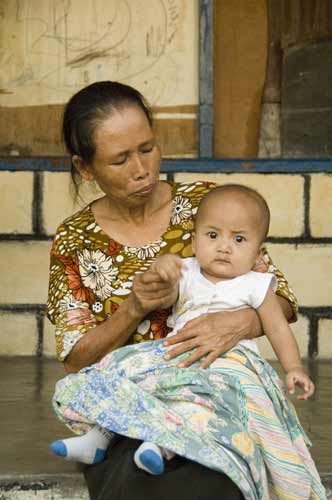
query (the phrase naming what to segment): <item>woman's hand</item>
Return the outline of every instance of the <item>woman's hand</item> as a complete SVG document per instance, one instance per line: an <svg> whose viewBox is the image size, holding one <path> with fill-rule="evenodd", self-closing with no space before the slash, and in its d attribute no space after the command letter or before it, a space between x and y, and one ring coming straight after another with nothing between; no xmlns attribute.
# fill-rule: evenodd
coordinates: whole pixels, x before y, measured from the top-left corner
<svg viewBox="0 0 332 500"><path fill-rule="evenodd" d="M172 359L183 353L187 352L195 348L195 350L187 359L179 364L179 367L187 367L197 361L201 360L200 367L205 369L222 354L234 347L241 339L258 337L262 333L260 321L255 310L249 308L236 311L209 313L203 315L190 321L175 335L165 340L164 346L175 346L166 354L165 359Z"/></svg>
<svg viewBox="0 0 332 500"><path fill-rule="evenodd" d="M136 275L133 282L132 292L130 298L132 301L134 310L138 316L144 317L150 312L157 309L164 309L169 307L176 302L178 294L178 280L172 281L163 279L158 272L150 269L144 273Z"/></svg>

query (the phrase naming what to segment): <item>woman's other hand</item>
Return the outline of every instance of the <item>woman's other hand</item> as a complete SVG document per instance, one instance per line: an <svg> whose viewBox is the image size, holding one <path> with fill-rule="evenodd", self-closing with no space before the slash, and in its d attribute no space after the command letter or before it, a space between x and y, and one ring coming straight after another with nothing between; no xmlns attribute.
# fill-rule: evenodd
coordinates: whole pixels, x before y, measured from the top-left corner
<svg viewBox="0 0 332 500"><path fill-rule="evenodd" d="M261 335L261 323L255 310L247 308L239 311L208 313L201 316L190 321L175 335L165 340L164 346L175 346L166 354L165 359L172 359L183 353L187 352L194 349L194 352L184 361L178 365L182 368L189 366L197 361L201 361L200 368L206 368L222 354L234 347L239 341L248 338L252 338Z"/></svg>
<svg viewBox="0 0 332 500"><path fill-rule="evenodd" d="M138 316L144 317L153 310L168 308L176 302L178 294L178 281L172 281L161 278L158 272L157 272L150 269L144 273L136 275L133 282L132 292L130 298L132 302L134 310Z"/></svg>

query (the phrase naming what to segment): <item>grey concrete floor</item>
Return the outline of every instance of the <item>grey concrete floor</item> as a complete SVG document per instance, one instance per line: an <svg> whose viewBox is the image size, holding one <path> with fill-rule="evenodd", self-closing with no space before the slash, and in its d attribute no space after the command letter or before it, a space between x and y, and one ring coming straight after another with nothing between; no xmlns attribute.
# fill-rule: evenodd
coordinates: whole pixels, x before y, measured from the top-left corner
<svg viewBox="0 0 332 500"><path fill-rule="evenodd" d="M79 466L55 456L48 450L48 444L52 441L61 437L71 436L71 432L64 427L55 417L51 405L51 399L56 381L64 375L63 368L58 361L51 359L39 359L27 357L0 357L0 416L1 422L0 475L16 475L70 473L81 471ZM317 390L315 396L307 402L295 402L301 422L313 443L312 454L314 459L321 474L332 473L332 362L313 362L307 367L316 384Z"/></svg>
<svg viewBox="0 0 332 500"><path fill-rule="evenodd" d="M59 437L73 435L57 419L53 413L51 402L55 382L64 375L63 367L58 361L51 359L38 359L34 357L1 357L0 362L0 406L1 424L0 471L1 475L14 474L41 474L66 472L67 473L78 471L78 466L57 457L48 450L48 444Z"/></svg>

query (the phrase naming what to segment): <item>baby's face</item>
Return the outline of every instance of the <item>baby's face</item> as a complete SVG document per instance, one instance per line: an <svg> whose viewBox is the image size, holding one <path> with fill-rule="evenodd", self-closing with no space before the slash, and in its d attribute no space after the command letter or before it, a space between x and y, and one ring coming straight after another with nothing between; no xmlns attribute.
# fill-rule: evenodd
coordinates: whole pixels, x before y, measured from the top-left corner
<svg viewBox="0 0 332 500"><path fill-rule="evenodd" d="M202 274L212 282L233 278L249 272L253 267L259 255L261 243L260 217L259 210L251 200L233 193L228 193L221 196L211 197L203 207L197 220L193 242L193 251L200 265Z"/></svg>

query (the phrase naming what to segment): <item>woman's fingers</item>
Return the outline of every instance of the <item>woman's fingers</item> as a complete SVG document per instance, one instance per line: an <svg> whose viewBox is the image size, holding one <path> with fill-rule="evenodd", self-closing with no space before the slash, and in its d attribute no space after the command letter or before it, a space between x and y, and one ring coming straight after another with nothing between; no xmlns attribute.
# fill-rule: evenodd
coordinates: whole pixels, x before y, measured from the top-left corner
<svg viewBox="0 0 332 500"><path fill-rule="evenodd" d="M196 334L201 332L201 329L197 327L202 323L204 323L204 319L206 315L205 314L197 318L186 323L186 325L173 336L166 339L164 343L165 346L169 346L174 345L187 340L198 335Z"/></svg>
<svg viewBox="0 0 332 500"><path fill-rule="evenodd" d="M207 349L205 348L197 348L192 354L188 356L185 360L180 362L178 366L180 368L186 368L190 366L203 358L207 353Z"/></svg>
<svg viewBox="0 0 332 500"><path fill-rule="evenodd" d="M223 352L219 352L219 350L215 350L207 355L203 360L200 365L201 366L199 367L204 369L209 367Z"/></svg>
<svg viewBox="0 0 332 500"><path fill-rule="evenodd" d="M174 358L182 354L191 350L196 347L197 347L197 342L196 338L191 340L187 341L180 344L167 352L167 353L164 357L165 360L169 360Z"/></svg>
<svg viewBox="0 0 332 500"><path fill-rule="evenodd" d="M192 336L191 332L180 332L171 337L168 337L164 342L164 346L170 346L178 344L183 342L192 337Z"/></svg>

